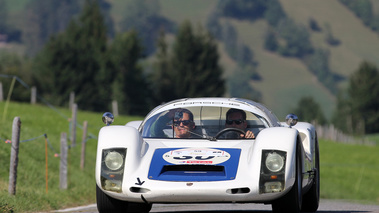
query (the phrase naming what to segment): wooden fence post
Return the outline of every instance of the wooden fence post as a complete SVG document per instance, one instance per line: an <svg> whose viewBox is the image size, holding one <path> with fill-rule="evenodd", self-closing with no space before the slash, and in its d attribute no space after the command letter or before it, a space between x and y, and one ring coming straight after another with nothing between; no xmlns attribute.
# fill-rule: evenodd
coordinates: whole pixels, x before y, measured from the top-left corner
<svg viewBox="0 0 379 213"><path fill-rule="evenodd" d="M73 91L70 93L69 104L69 109L72 109L73 105L75 102L75 93Z"/></svg>
<svg viewBox="0 0 379 213"><path fill-rule="evenodd" d="M67 189L67 169L68 171L67 164L68 147L67 144L67 134L65 133L61 133L61 137L60 142L61 143L60 150L60 188L63 189Z"/></svg>
<svg viewBox="0 0 379 213"><path fill-rule="evenodd" d="M10 195L15 195L16 193L17 172L18 160L20 132L21 126L21 121L19 117L15 117L13 121L12 132L11 152L10 164L9 181L9 186L8 191Z"/></svg>
<svg viewBox="0 0 379 213"><path fill-rule="evenodd" d="M3 94L3 89L2 82L0 82L0 101L1 103L4 99L2 98L4 97Z"/></svg>
<svg viewBox="0 0 379 213"><path fill-rule="evenodd" d="M83 130L82 141L81 158L80 167L82 171L84 169L85 159L86 142L87 135L88 123L87 121L84 121L83 126Z"/></svg>
<svg viewBox="0 0 379 213"><path fill-rule="evenodd" d="M77 104L74 103L72 107L72 111L71 124L71 145L74 146L76 145L76 128L77 112Z"/></svg>
<svg viewBox="0 0 379 213"><path fill-rule="evenodd" d="M34 85L31 89L31 104L36 104L36 103L37 97L36 99L37 95L37 90L35 86Z"/></svg>
<svg viewBox="0 0 379 213"><path fill-rule="evenodd" d="M119 115L118 110L118 102L115 100L113 100L112 103L112 109L113 115L117 117Z"/></svg>

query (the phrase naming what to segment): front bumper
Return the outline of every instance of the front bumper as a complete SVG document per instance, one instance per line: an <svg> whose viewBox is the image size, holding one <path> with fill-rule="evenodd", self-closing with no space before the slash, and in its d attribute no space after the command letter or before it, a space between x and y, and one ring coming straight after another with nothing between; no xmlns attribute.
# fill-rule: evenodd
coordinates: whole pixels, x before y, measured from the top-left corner
<svg viewBox="0 0 379 213"><path fill-rule="evenodd" d="M133 202L158 203L211 203L234 202L239 202L246 203L250 202L257 203L267 203L284 195L290 189L287 189L281 192L274 193L260 194L258 184L254 185L246 185L238 184L236 180L230 181L204 182L177 182L155 181L150 180L140 186L138 185L124 185L122 193L103 191L112 197L121 200Z"/></svg>

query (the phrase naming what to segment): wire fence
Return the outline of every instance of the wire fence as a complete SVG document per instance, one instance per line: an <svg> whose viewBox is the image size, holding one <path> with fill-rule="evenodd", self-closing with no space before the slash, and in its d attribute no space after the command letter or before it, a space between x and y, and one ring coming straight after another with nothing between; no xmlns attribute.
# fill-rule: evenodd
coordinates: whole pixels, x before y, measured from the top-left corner
<svg viewBox="0 0 379 213"><path fill-rule="evenodd" d="M332 125L326 125L322 126L320 125L314 124L315 127L319 138L333 141L342 143L353 144L358 144L374 146L376 145L376 142L365 139L365 137L360 137L348 135L337 129Z"/></svg>
<svg viewBox="0 0 379 213"><path fill-rule="evenodd" d="M57 113L58 115L66 120L67 120L70 118L67 116L58 109L37 93L35 97L39 100L44 104ZM32 88L20 78L18 76L14 75L12 75L0 74L0 77L11 79L15 79L15 81L19 82L23 87L29 90ZM97 139L97 138L93 133L89 133L90 138L92 138ZM79 123L74 124L78 127L78 128L83 129L83 126ZM71 131L71 127L70 125L70 129ZM71 126L71 121L70 124ZM71 135L71 132L70 133Z"/></svg>

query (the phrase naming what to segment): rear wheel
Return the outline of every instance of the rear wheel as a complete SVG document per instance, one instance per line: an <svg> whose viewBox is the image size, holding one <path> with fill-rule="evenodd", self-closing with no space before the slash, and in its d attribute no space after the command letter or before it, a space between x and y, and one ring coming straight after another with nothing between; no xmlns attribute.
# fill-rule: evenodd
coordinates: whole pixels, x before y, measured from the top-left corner
<svg viewBox="0 0 379 213"><path fill-rule="evenodd" d="M320 173L319 154L319 148L317 136L316 135L315 146L315 168L314 173L315 171L313 182L311 187L309 191L305 194L303 198L302 211L311 212L313 212L317 211L319 205L320 187Z"/></svg>
<svg viewBox="0 0 379 213"><path fill-rule="evenodd" d="M106 194L96 185L96 193L97 207L99 212L102 213L110 213L108 212L117 213L147 213L151 210L152 206L151 204L139 203L135 203L124 201L118 200L111 197Z"/></svg>
<svg viewBox="0 0 379 213"><path fill-rule="evenodd" d="M295 182L290 191L285 195L272 203L272 208L273 212L284 212L299 213L301 209L302 199L302 173L301 150L299 142L297 145L296 152L296 173Z"/></svg>

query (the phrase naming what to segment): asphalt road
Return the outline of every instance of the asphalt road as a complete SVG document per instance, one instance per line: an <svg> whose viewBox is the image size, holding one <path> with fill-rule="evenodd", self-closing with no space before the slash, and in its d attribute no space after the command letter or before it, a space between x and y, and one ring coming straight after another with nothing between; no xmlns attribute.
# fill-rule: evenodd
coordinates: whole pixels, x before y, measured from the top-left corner
<svg viewBox="0 0 379 213"><path fill-rule="evenodd" d="M239 213L237 212L246 213L254 213L271 212L271 205L255 204L155 204L150 212L155 213L170 213L174 212L181 213L193 213L197 212L216 213ZM318 212L325 213L379 213L379 205L368 205L353 203L345 201L327 200L321 200ZM65 209L54 212L77 213L98 213L96 206L96 204L92 204L87 206Z"/></svg>

